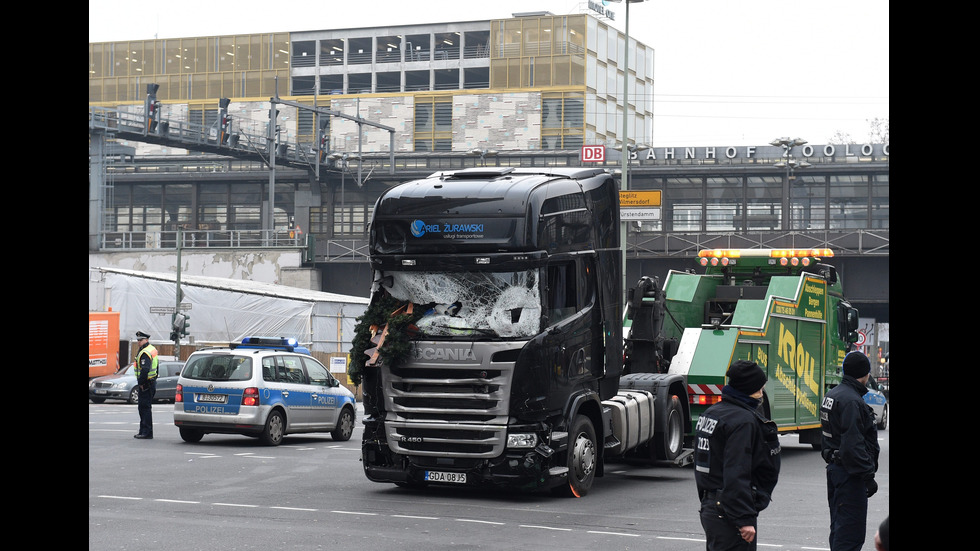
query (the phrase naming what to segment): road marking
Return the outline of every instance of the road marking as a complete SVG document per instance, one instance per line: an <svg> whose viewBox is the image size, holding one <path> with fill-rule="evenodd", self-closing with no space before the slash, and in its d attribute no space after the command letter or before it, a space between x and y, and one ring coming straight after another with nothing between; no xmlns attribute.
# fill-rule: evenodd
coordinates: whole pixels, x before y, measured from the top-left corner
<svg viewBox="0 0 980 551"><path fill-rule="evenodd" d="M563 531L572 531L568 528L550 527L546 526L530 525L518 525L519 527L526 528L530 528L550 530Z"/></svg>
<svg viewBox="0 0 980 551"><path fill-rule="evenodd" d="M219 506L242 507L254 508L258 507L258 505L248 504L244 504L224 503L217 502L211 504L214 505Z"/></svg>
<svg viewBox="0 0 980 551"><path fill-rule="evenodd" d="M404 518L416 519L431 520L437 520L440 518L438 517L416 516L412 515L399 515L395 514L397 515L392 515L393 517Z"/></svg>
<svg viewBox="0 0 980 551"><path fill-rule="evenodd" d="M504 523L498 522L487 521L472 519L453 519L460 522L480 523L483 524L500 525L504 525Z"/></svg>
<svg viewBox="0 0 980 551"><path fill-rule="evenodd" d="M617 535L622 536L639 537L639 534L631 534L611 532L601 531L587 531L587 533L607 535Z"/></svg>

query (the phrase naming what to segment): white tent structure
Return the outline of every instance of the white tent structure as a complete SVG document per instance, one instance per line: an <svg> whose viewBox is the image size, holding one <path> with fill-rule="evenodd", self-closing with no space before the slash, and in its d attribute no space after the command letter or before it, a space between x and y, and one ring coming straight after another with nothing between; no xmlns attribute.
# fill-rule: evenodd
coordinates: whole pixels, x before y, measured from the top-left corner
<svg viewBox="0 0 980 551"><path fill-rule="evenodd" d="M195 345L236 342L247 336L293 337L312 351L325 353L348 352L357 318L363 314L369 302L367 298L329 293L267 283L202 276L181 276L180 287L182 294L181 311L189 317L188 333ZM120 312L120 337L125 341L131 339L137 330L151 334L151 342L167 342L171 333L172 313L176 305L176 274L146 272L103 267L90 269L89 309L93 311L111 310Z"/></svg>

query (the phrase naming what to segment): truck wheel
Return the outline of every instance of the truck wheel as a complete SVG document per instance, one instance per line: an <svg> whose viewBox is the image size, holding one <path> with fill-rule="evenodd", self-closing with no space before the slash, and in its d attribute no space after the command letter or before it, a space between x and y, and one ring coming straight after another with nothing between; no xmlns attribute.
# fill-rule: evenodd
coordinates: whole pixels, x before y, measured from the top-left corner
<svg viewBox="0 0 980 551"><path fill-rule="evenodd" d="M655 451L657 459L672 461L679 456L683 448L684 428L683 410L680 399L677 395L672 395L666 411L666 423L664 432L655 436Z"/></svg>
<svg viewBox="0 0 980 551"><path fill-rule="evenodd" d="M569 497L583 497L588 493L594 481L598 459L595 430L590 419L583 415L577 415L574 420L569 433L570 438L567 459L568 475L568 484L561 488L563 494Z"/></svg>
<svg viewBox="0 0 980 551"><path fill-rule="evenodd" d="M204 434L202 430L180 427L179 432L181 437L185 442L192 443L197 443L202 439Z"/></svg>
<svg viewBox="0 0 980 551"><path fill-rule="evenodd" d="M275 446L280 444L284 435L284 430L285 424L283 416L281 412L277 410L273 410L268 417L263 431L260 436L260 440L265 444L271 446Z"/></svg>
<svg viewBox="0 0 980 551"><path fill-rule="evenodd" d="M331 433L332 439L335 441L346 441L350 439L354 428L354 414L350 408L344 408L341 412L336 428Z"/></svg>

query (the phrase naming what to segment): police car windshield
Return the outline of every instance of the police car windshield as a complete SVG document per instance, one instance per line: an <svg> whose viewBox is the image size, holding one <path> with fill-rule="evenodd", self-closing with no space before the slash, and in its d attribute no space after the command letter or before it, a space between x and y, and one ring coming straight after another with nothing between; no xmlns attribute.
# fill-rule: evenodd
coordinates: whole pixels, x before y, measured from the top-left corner
<svg viewBox="0 0 980 551"><path fill-rule="evenodd" d="M181 374L184 378L191 379L213 381L242 381L249 380L252 376L252 359L246 356L227 354L208 354L190 358Z"/></svg>

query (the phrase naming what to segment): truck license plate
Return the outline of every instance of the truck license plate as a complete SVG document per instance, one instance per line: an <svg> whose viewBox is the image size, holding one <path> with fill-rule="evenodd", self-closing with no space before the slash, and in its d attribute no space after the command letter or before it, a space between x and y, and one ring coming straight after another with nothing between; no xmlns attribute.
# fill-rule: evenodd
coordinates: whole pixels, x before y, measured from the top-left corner
<svg viewBox="0 0 980 551"><path fill-rule="evenodd" d="M445 472L437 471L425 471L425 481L454 483L465 484L466 482L466 473Z"/></svg>
<svg viewBox="0 0 980 551"><path fill-rule="evenodd" d="M225 403L225 395L202 394L198 394L198 402Z"/></svg>

